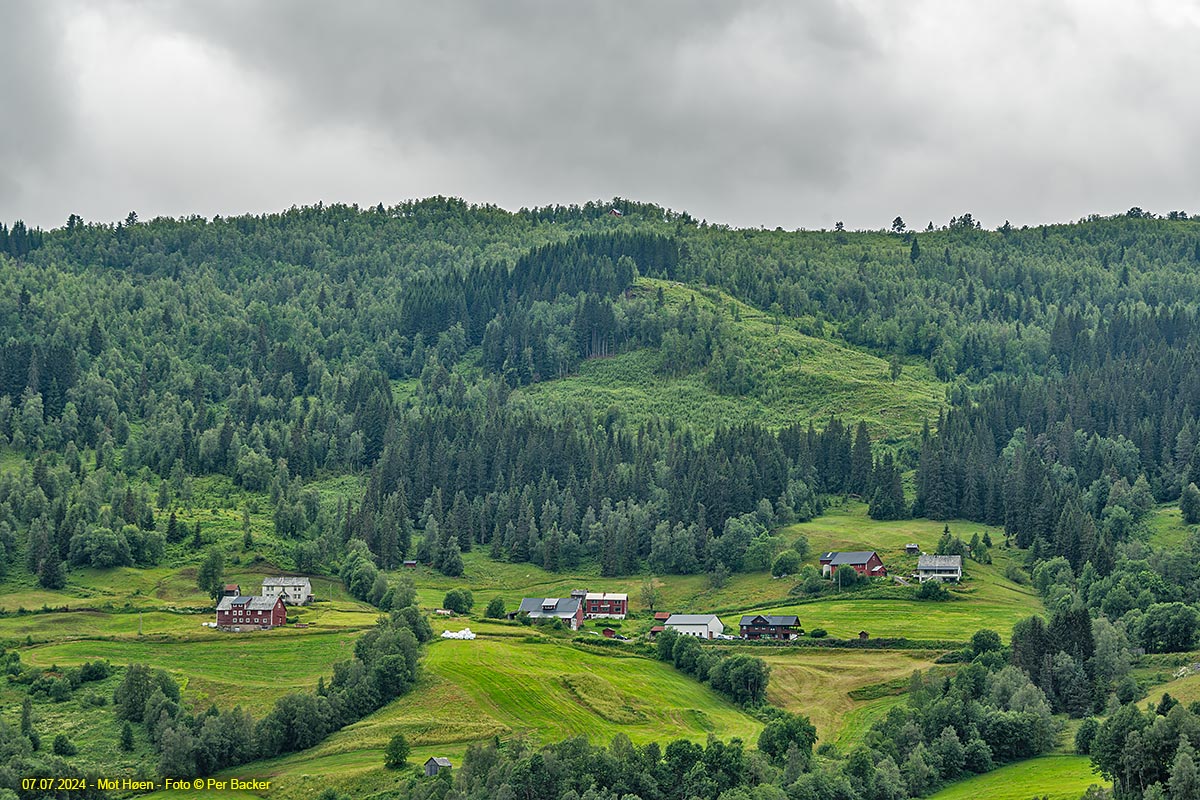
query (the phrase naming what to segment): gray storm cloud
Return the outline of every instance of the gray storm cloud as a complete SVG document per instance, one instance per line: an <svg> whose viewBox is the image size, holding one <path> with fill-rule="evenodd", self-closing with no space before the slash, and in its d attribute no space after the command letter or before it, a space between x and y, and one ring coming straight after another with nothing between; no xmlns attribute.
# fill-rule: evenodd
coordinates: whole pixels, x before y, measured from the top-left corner
<svg viewBox="0 0 1200 800"><path fill-rule="evenodd" d="M0 87L0 218L56 227L70 213L115 220L134 208L142 216L265 211L318 200L369 203L449 193L512 208L620 195L655 202L734 225L885 227L897 213L915 225L969 211L989 225L1064 220L1129 208L1200 210L1196 175L1200 120L1191 85L1200 70L1200 2L1042 4L1033 2L577 3L449 2L82 3L67 7L22 2L7 9L15 24L0 26L0 67L19 78Z"/></svg>

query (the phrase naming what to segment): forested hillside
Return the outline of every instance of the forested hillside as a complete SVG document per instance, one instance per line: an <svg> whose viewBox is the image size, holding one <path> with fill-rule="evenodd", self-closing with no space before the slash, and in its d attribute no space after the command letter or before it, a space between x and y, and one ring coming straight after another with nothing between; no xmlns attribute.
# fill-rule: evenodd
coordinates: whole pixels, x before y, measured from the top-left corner
<svg viewBox="0 0 1200 800"><path fill-rule="evenodd" d="M777 529L820 516L832 500L857 495L876 520L965 519L1001 528L1013 550L1008 579L1033 582L1054 613L1086 608L1151 653L1189 650L1196 644L1197 541L1177 558L1155 547L1148 534L1158 504L1180 502L1186 523L1200 523L1200 224L1178 212L1163 220L1139 211L1067 225L985 231L968 214L915 234L898 219L887 232L734 230L650 205L623 201L510 212L436 197L389 207L312 206L264 216L86 223L74 216L59 230L0 227L0 581L55 592L99 571L219 558L204 531L177 518L203 488L243 498L244 553L253 548L252 517L269 520L274 567L340 578L354 597L381 609L410 608L414 598L388 575L410 558L453 578L464 573L464 554L561 573L593 568L601 576L709 574L717 588L733 573L766 571L783 547ZM1059 647L1022 627L1012 649L1025 678L1001 672L997 657L953 686L963 697L1008 715L984 684L1034 681L1057 711L1104 710L1117 678L1093 671L1088 647ZM924 743L951 750L1003 735L960 719L953 744L927 724ZM943 544L989 564L988 543L954 541ZM921 793L962 772L961 765L920 782ZM656 390L687 380L688 404ZM909 755L877 745L893 772ZM373 695L339 725L379 706ZM1067 672L1086 697L1062 689Z"/></svg>

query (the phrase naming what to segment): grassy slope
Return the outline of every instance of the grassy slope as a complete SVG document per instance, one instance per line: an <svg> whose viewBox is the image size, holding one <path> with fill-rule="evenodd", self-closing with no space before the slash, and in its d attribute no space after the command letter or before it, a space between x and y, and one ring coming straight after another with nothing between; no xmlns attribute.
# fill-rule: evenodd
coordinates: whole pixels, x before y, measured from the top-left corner
<svg viewBox="0 0 1200 800"><path fill-rule="evenodd" d="M889 697L871 701L856 701L848 694L853 690L908 676L915 670L929 669L938 654L921 651L841 651L834 653L816 649L765 652L761 654L772 669L767 698L771 704L807 714L817 729L820 741L846 741L865 732L866 727L860 718L871 718L880 707L883 715L900 697Z"/></svg>
<svg viewBox="0 0 1200 800"><path fill-rule="evenodd" d="M700 290L677 283L639 278L637 290L649 293L662 286L667 305L681 305L693 296L701 307L714 307L709 297L718 298L727 315L736 306L741 320L732 322L738 340L746 349L749 360L761 367L771 386L747 397L720 395L708 386L701 373L669 378L656 373L661 358L657 351L641 350L583 363L576 375L527 387L518 394L535 403L562 401L587 403L601 413L614 404L634 424L653 415L685 422L700 432L709 433L720 423L755 421L774 428L811 420L822 424L834 413L849 423L864 419L876 441L895 441L918 432L924 419L934 419L945 398L945 384L938 382L926 365L905 366L899 380L891 382L888 361L834 340L800 334L794 320L784 319L778 333L770 316L715 290Z"/></svg>
<svg viewBox="0 0 1200 800"><path fill-rule="evenodd" d="M958 782L930 796L927 800L976 800L981 797L990 800L1027 800L1031 797L1047 797L1051 800L1077 800L1090 784L1109 785L1102 777L1092 772L1090 762L1086 757L1070 755L1049 755L1008 765L989 773Z"/></svg>
<svg viewBox="0 0 1200 800"><path fill-rule="evenodd" d="M849 638L866 629L872 637L905 637L919 639L950 639L966 641L974 631L988 626L1006 637L1017 620L1044 610L1040 599L1032 588L1013 583L1003 574L1012 554L1001 546L992 548L993 564L983 565L968 560L964 566L968 577L961 586L952 590L953 601L939 603L898 600L857 599L851 594L844 599L835 596L812 603L790 603L771 609L772 613L797 614L805 629L824 628L834 637ZM922 519L880 523L867 517L865 504L853 502L829 509L825 515L810 522L790 526L781 532L789 540L802 534L807 537L812 551L811 564L826 550L870 549L878 551L893 575L905 575L915 569L916 557L904 556L904 544L915 541L925 551L932 551L947 524L952 533L970 542L972 535L990 530L994 544L1001 545L1003 538L1001 531L967 521L936 522ZM727 626L737 622L736 615L722 616Z"/></svg>
<svg viewBox="0 0 1200 800"><path fill-rule="evenodd" d="M232 770L229 775L256 775L272 780L271 798L307 798L333 780L356 797L379 791L393 783L393 775L382 768L382 750L391 736L402 731L414 747L409 763L420 763L433 754L451 757L458 764L468 744L495 736L528 738L539 743L583 735L601 744L622 733L637 743L685 738L702 742L711 731L722 738L740 737L752 745L762 724L715 693L660 662L645 658L583 650L567 642L535 635L527 642L525 627L471 623L482 636L474 641L439 640L428 647L423 662L423 676L417 690L335 735L309 751Z"/></svg>

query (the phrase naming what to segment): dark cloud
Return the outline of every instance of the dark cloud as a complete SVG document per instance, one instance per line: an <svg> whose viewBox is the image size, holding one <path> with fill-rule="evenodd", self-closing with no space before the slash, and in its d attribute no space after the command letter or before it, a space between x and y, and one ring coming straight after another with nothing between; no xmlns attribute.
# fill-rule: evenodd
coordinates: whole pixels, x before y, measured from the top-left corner
<svg viewBox="0 0 1200 800"><path fill-rule="evenodd" d="M72 92L61 61L60 21L52 4L35 2L7 3L1 10L3 21L0 25L0 110L0 208L11 216L15 215L34 183L43 180L74 133Z"/></svg>
<svg viewBox="0 0 1200 800"><path fill-rule="evenodd" d="M989 224L1067 219L1129 207L1200 209L1195 182L1200 113L1190 99L1192 76L1200 73L1200 3L916 2L729 3L725 2L584 3L506 2L180 2L80 4L64 23L39 28L39 47L72 65L71 81L39 80L62 89L36 100L19 88L14 104L50 103L17 126L31 165L58 164L59 177L12 201L0 183L0 219L22 215L55 225L72 210L114 219L133 207L145 215L264 210L323 199L371 203L441 192L511 207L621 195L686 209L706 218L745 225L882 227L900 213L912 223L969 211ZM77 137L56 160L42 128L64 129L74 119Z"/></svg>

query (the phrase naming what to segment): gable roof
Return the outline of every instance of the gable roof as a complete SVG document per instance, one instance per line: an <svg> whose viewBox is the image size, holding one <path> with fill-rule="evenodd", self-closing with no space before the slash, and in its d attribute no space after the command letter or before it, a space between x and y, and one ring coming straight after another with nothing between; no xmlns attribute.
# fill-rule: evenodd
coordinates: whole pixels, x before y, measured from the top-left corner
<svg viewBox="0 0 1200 800"><path fill-rule="evenodd" d="M235 605L251 611L271 611L282 600L278 597L248 596L237 596L227 595L221 598L217 606L217 611L231 611Z"/></svg>
<svg viewBox="0 0 1200 800"><path fill-rule="evenodd" d="M587 592L585 595L585 600L606 600L627 601L628 597L626 593Z"/></svg>
<svg viewBox="0 0 1200 800"><path fill-rule="evenodd" d="M820 559L821 563L829 562L832 566L849 565L865 565L871 558L877 556L876 551L848 551L844 552L832 551L824 554Z"/></svg>
<svg viewBox="0 0 1200 800"><path fill-rule="evenodd" d="M449 759L444 757L430 757L425 763L426 765L432 762L436 764L441 767L452 767L451 763Z"/></svg>
<svg viewBox="0 0 1200 800"><path fill-rule="evenodd" d="M961 569L962 563L962 557L958 555L920 555L918 559L918 570L927 569Z"/></svg>
<svg viewBox="0 0 1200 800"><path fill-rule="evenodd" d="M767 626L795 626L799 624L797 615L744 615L740 621L740 626L749 626L754 625L756 620L763 620Z"/></svg>
<svg viewBox="0 0 1200 800"><path fill-rule="evenodd" d="M299 587L306 586L310 586L310 579L307 577L293 576L274 576L263 579L263 586L295 586Z"/></svg>
<svg viewBox="0 0 1200 800"><path fill-rule="evenodd" d="M707 625L714 619L719 621L718 617L713 614L672 614L666 621L665 625Z"/></svg>
<svg viewBox="0 0 1200 800"><path fill-rule="evenodd" d="M517 613L524 612L535 618L540 616L551 617L573 617L579 609L582 601L578 598L523 598Z"/></svg>

